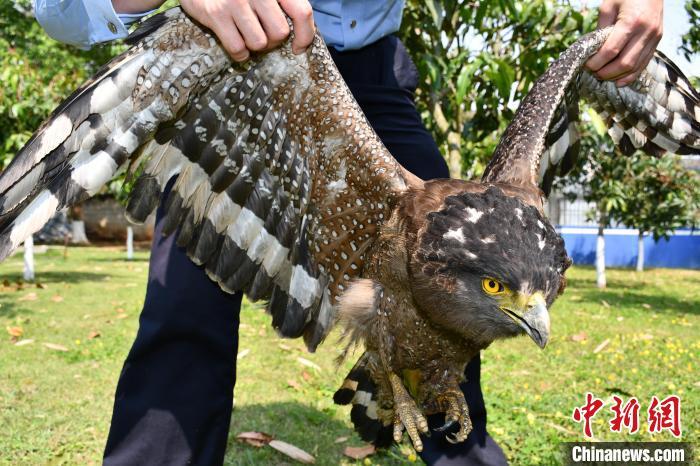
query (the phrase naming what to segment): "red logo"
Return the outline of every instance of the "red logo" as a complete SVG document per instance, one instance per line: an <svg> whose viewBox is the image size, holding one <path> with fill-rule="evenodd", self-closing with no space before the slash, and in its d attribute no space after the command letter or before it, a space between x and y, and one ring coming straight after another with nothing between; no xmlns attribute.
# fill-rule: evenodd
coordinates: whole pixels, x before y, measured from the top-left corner
<svg viewBox="0 0 700 466"><path fill-rule="evenodd" d="M620 432L623 427L627 429L631 435L639 431L639 415L640 405L636 397L632 397L623 407L622 404L623 401L619 396L613 396L614 404L611 408L615 416L609 423L611 432Z"/></svg>
<svg viewBox="0 0 700 466"><path fill-rule="evenodd" d="M657 396L652 396L647 411L648 433L659 433L666 430L676 437L680 437L682 432L681 425L681 399L675 395L671 395L660 401ZM622 433L624 428L631 434L637 433L640 427L639 416L641 405L636 397L631 397L626 403L620 396L612 395L613 404L610 408L614 416L609 421L610 432ZM583 424L583 434L590 439L593 435L591 424L593 418L603 407L606 402L587 391L585 404L574 409L572 417L575 422Z"/></svg>
<svg viewBox="0 0 700 466"><path fill-rule="evenodd" d="M675 437L680 437L681 433L680 411L681 405L680 399L677 395L672 395L659 402L657 397L653 395L648 411L649 433L661 432L663 430L667 430L672 433Z"/></svg>
<svg viewBox="0 0 700 466"><path fill-rule="evenodd" d="M586 395L586 404L580 407L575 407L573 414L573 419L577 422L584 422L584 435L588 437L592 437L591 420L595 415L603 406L604 404L602 400L595 397L589 392Z"/></svg>

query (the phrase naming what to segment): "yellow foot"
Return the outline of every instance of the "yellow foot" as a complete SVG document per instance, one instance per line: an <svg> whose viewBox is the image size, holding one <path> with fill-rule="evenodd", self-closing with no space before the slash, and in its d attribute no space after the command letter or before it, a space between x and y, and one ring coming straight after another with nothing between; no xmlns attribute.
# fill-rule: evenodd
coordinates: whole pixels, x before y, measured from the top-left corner
<svg viewBox="0 0 700 466"><path fill-rule="evenodd" d="M401 442L404 427L409 436L416 451L421 452L424 447L420 438L420 433L428 433L428 425L425 417L417 405L404 386L400 378L392 372L389 377L393 392L394 398L394 428L393 437L396 442Z"/></svg>
<svg viewBox="0 0 700 466"><path fill-rule="evenodd" d="M437 397L438 403L445 412L445 424L436 430L440 432L445 431L457 423L459 426L459 431L455 434L450 434L445 438L451 443L458 443L466 440L472 429L472 425L467 404L462 391L457 388L448 390Z"/></svg>

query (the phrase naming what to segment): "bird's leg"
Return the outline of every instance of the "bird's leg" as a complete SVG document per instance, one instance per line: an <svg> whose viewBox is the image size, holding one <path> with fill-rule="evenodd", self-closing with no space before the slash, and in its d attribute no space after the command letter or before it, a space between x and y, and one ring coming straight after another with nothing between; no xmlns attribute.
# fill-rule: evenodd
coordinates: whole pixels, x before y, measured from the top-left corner
<svg viewBox="0 0 700 466"><path fill-rule="evenodd" d="M424 448L420 437L420 433L428 433L428 425L425 417L414 400L408 392L400 378L395 373L389 372L389 380L392 388L394 399L394 431L393 435L396 442L400 442L404 428L406 429L416 451L420 452Z"/></svg>
<svg viewBox="0 0 700 466"><path fill-rule="evenodd" d="M469 414L468 406L465 399L464 394L456 383L455 386L449 388L437 396L436 400L440 410L445 412L445 424L436 430L440 432L445 431L457 423L459 426L459 431L455 434L450 434L445 438L451 443L458 443L466 440L472 429L472 423Z"/></svg>

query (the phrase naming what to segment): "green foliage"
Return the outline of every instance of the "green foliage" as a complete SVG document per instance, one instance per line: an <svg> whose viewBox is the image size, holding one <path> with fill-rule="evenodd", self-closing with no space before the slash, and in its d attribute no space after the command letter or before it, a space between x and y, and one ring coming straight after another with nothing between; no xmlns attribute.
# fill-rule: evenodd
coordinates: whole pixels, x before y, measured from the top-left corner
<svg viewBox="0 0 700 466"><path fill-rule="evenodd" d="M582 125L581 152L578 165L565 180L558 180L557 186L571 197L577 196L582 188L583 200L596 203L596 208L588 213L588 218L603 227L621 224L652 234L655 240L666 237L677 228L697 226L700 222L700 175L682 166L680 157L670 154L657 158L638 152L626 157L613 147L600 117L593 110L588 110Z"/></svg>
<svg viewBox="0 0 700 466"><path fill-rule="evenodd" d="M687 226L697 226L700 209L700 177L697 173L684 168L679 157L672 155L656 158L637 153L628 159L624 180L626 209L620 212L619 219L622 224L639 229L642 233L651 233L656 241L663 237L667 238L675 229Z"/></svg>
<svg viewBox="0 0 700 466"><path fill-rule="evenodd" d="M685 9L689 16L690 28L688 32L682 37L682 43L681 50L687 60L691 61L694 55L700 52L700 0L686 0Z"/></svg>
<svg viewBox="0 0 700 466"><path fill-rule="evenodd" d="M426 124L447 156L452 177L481 174L506 126L512 118L518 103L551 61L582 33L594 27L594 15L588 10L577 11L568 1L538 0L528 2L507 0L484 2L441 0L408 0L403 18L402 37L413 57L423 79L417 93L418 104Z"/></svg>
<svg viewBox="0 0 700 466"><path fill-rule="evenodd" d="M571 419L572 408L583 404L587 390L604 399L612 393L638 397L644 410L652 394L662 398L674 393L682 398L683 441L696 445L700 440L700 391L696 387L700 344L700 271L656 269L641 275L627 270L608 270L609 289L597 290L594 270L576 266L567 271L568 287L552 308L552 336L546 349L540 352L526 336L496 343L482 353L481 380L488 412L489 431L514 466L559 465L560 442L584 440L581 426ZM46 286L17 288L14 282L22 276L22 255L13 256L0 265L0 293L0 465L90 465L101 461L110 420L117 377L137 331L147 274L147 253L138 251L135 261L126 261L121 248L69 248L66 259L60 246L36 257L37 279ZM260 430L315 454L317 465L408 465L414 458L407 443L371 457L366 464L342 457L343 448L363 444L351 428L349 408L334 405L331 397L359 353L339 367L334 360L343 347L334 332L314 354L307 353L301 340L280 340L260 306L244 303L241 318L235 401L225 465L275 465L293 462L270 448L255 448L234 440L237 433ZM598 441L676 441L667 431L651 436L643 417L639 433L632 435L611 432L607 424L612 414L609 403L594 419L593 429ZM21 327L21 338L34 342L15 346L6 328ZM313 362L322 368L317 371L299 363L299 356ZM47 348L44 343L63 345L65 352ZM608 345L596 350L607 339Z"/></svg>
<svg viewBox="0 0 700 466"><path fill-rule="evenodd" d="M0 88L0 169L5 166L56 106L112 56L119 48L112 46L99 46L90 51L83 51L57 42L48 37L32 15L30 0L7 0L0 2L0 80L3 84Z"/></svg>

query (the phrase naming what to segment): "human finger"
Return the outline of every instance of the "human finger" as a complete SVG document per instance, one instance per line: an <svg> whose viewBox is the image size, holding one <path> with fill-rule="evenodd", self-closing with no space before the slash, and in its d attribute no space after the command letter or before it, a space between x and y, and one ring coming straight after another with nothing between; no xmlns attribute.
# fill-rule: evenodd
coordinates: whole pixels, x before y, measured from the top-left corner
<svg viewBox="0 0 700 466"><path fill-rule="evenodd" d="M290 34L290 29L284 14L276 0L257 0L252 4L254 10L267 37L267 48L271 49L281 44Z"/></svg>
<svg viewBox="0 0 700 466"><path fill-rule="evenodd" d="M238 30L232 17L227 17L219 20L211 27L213 31L218 38L224 48L231 57L238 62L242 62L248 59L250 54L245 42Z"/></svg>
<svg viewBox="0 0 700 466"><path fill-rule="evenodd" d="M653 57L656 49L655 45L651 43L648 43L644 51L642 52L641 57L638 62L638 65L634 71L626 76L616 79L615 84L619 87L623 87L635 81L646 67Z"/></svg>
<svg viewBox="0 0 700 466"><path fill-rule="evenodd" d="M232 13L233 20L249 51L262 51L267 47L268 43L267 36L256 14L248 1L238 1L236 9Z"/></svg>
<svg viewBox="0 0 700 466"><path fill-rule="evenodd" d="M591 71L596 72L600 70L606 65L612 61L622 52L632 36L633 32L627 24L618 22L599 51L595 54L587 61L586 65Z"/></svg>
<svg viewBox="0 0 700 466"><path fill-rule="evenodd" d="M307 0L279 0L280 5L292 21L294 29L294 37L292 45L292 51L297 54L301 53L312 43L315 32L315 28L313 18L313 11L310 4Z"/></svg>

